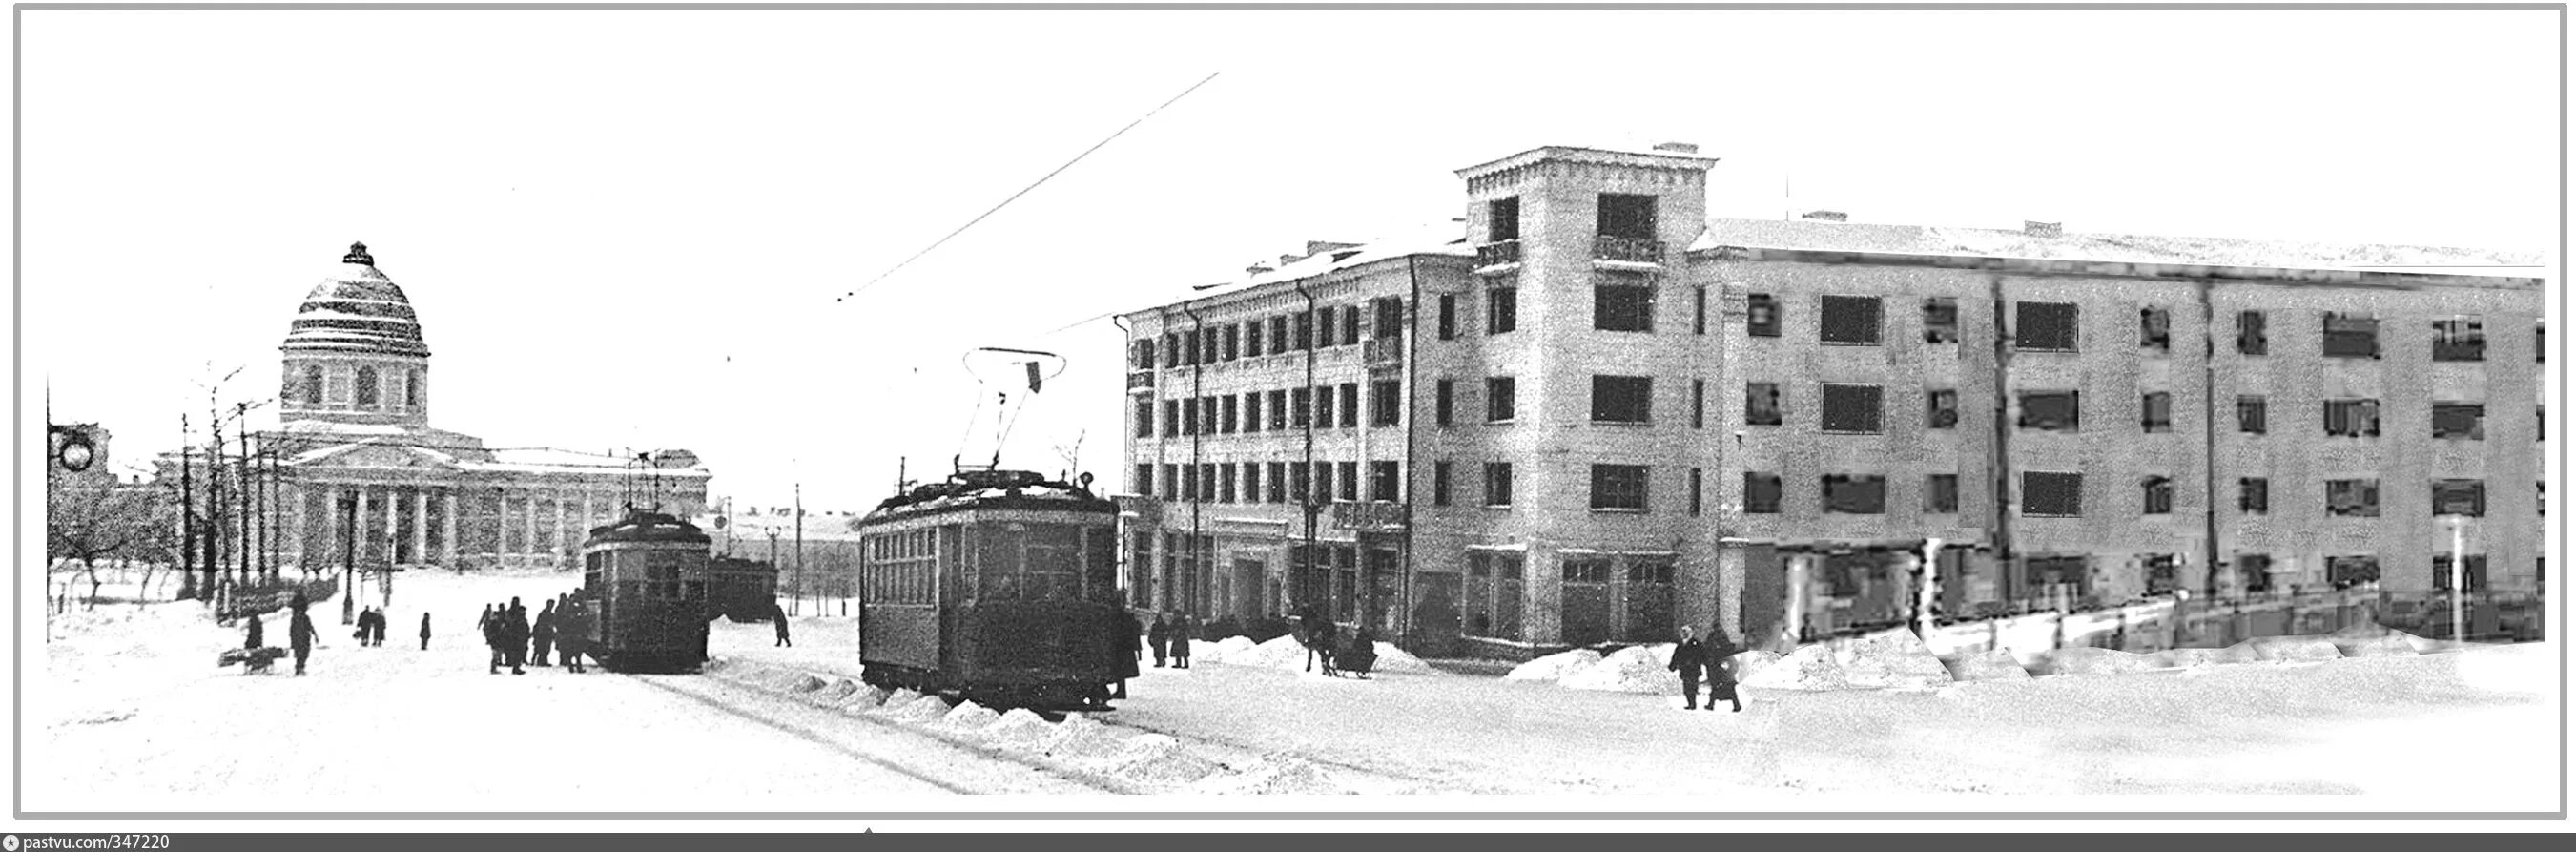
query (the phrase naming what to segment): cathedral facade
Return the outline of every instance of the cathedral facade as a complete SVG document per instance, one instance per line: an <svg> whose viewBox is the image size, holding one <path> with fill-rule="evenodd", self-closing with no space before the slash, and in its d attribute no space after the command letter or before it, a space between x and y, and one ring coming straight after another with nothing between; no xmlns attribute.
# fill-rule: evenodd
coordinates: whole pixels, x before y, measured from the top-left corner
<svg viewBox="0 0 2576 852"><path fill-rule="evenodd" d="M710 473L685 449L625 456L539 448L492 448L476 437L431 426L430 354L418 318L402 289L379 270L363 243L355 245L303 301L282 345L279 428L249 434L253 455L266 463L263 483L275 497L274 539L281 563L316 568L333 565L465 568L572 566L589 528L612 522L630 505L652 506L685 519L703 510ZM163 460L163 477L176 477L175 456Z"/></svg>

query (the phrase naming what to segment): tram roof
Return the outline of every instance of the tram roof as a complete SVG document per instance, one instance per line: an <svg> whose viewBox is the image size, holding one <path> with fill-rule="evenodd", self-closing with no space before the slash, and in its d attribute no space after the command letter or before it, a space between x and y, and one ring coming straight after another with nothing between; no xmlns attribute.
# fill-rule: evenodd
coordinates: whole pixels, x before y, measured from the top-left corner
<svg viewBox="0 0 2576 852"><path fill-rule="evenodd" d="M713 539L695 525L668 514L652 512L634 511L615 523L592 528L584 547L618 543L681 543L711 545Z"/></svg>

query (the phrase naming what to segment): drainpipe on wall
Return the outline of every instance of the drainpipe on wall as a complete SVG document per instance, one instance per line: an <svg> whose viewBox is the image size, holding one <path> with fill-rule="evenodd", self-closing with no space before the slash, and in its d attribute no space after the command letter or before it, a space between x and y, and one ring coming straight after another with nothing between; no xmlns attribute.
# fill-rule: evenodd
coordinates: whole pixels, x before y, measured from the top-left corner
<svg viewBox="0 0 2576 852"><path fill-rule="evenodd" d="M1399 342L1399 356L1404 359L1403 383L1397 400L1405 435L1404 452L1400 467L1398 496L1406 506L1406 526L1400 571L1398 639L1409 639L1418 625L1414 624L1415 600L1414 554L1417 544L1413 533L1419 526L1413 514L1413 485L1419 462L1417 452L1418 418L1410 406L1418 387L1418 359L1414 357L1414 347L1418 346L1423 294L1418 275L1418 256L1407 255L1409 295L1405 304L1404 339Z"/></svg>
<svg viewBox="0 0 2576 852"><path fill-rule="evenodd" d="M1179 307L1190 318L1197 343L1192 350L1192 395L1183 403L1193 408L1183 422L1197 421L1198 428L1191 430L1190 471L1180 480L1185 482L1200 476L1204 436L1213 425L1200 416L1199 409L1208 344L1203 322L1185 299ZM1190 492L1190 533L1187 552L1192 556L1189 568L1191 599L1184 602L1183 613L1204 618L1205 613L1200 605L1206 597L1206 581L1213 577L1202 577L1198 567L1201 560L1212 560L1212 556L1201 551L1201 495L1213 487L1208 483L1200 481L1199 488Z"/></svg>
<svg viewBox="0 0 2576 852"><path fill-rule="evenodd" d="M1992 499L1994 515L1994 550L2007 604L2017 604L2024 598L2010 529L2012 496L2010 438L2012 426L2008 418L2010 410L2010 392L2008 386L2008 369L2011 347L2000 274L1989 274L1990 296L1995 343L1992 372L1995 390L1993 408L1995 438L1991 464L1994 474Z"/></svg>
<svg viewBox="0 0 2576 852"><path fill-rule="evenodd" d="M2204 366L2204 489L2205 493L2204 556L2206 560L2204 575L2204 589L2214 593L2220 567L2220 549L2218 536L2216 463L2215 459L2218 449L2215 440L2216 404L2215 355L2214 331L2215 321L2211 280L2205 278L2198 281L2197 298L2203 312Z"/></svg>
<svg viewBox="0 0 2576 852"><path fill-rule="evenodd" d="M1115 581L1122 607L1132 608L1137 604L1132 598L1132 579L1128 573L1136 568L1133 561L1132 546L1134 530L1122 514L1112 528L1118 531L1119 539L1113 551L1119 560ZM1131 362L1128 372L1132 373L1139 368L1134 362L1134 334L1121 316L1112 315L1112 323L1121 331L1122 346ZM1129 389L1121 387L1126 406L1132 410L1133 396ZM1122 452L1122 466L1132 471L1134 462ZM1121 441L1133 441L1133 423ZM897 490L901 491L901 477L899 473ZM1154 404L1149 401L1149 409ZM1143 491L1150 493L1149 487Z"/></svg>
<svg viewBox="0 0 2576 852"><path fill-rule="evenodd" d="M1301 587L1316 560L1317 522L1318 508L1311 496L1315 482L1313 476L1315 431L1314 414L1317 410L1310 397L1310 404L1303 422L1303 470L1308 478L1306 490L1296 495L1305 521L1303 568L1294 558L1291 562L1292 576L1290 580L1292 612L1303 613L1302 607L1317 603L1305 599L1306 591ZM1300 323L1308 332L1301 335L1306 365L1305 389L1312 396L1316 374L1316 355L1318 348L1313 335L1319 330L1314 322L1316 299L1302 279L1293 282L1295 290L1306 300L1306 309ZM1290 483L1296 482L1292 474Z"/></svg>

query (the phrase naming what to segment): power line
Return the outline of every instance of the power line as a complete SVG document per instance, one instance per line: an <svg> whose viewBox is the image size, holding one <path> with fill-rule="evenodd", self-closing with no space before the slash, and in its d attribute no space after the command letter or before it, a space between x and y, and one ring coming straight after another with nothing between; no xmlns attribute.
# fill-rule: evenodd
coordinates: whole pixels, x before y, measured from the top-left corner
<svg viewBox="0 0 2576 852"><path fill-rule="evenodd" d="M835 302L844 302L878 283L967 230L1109 143L1215 78L1220 72L1210 75L1078 155L1072 159L935 242L930 246L903 261L878 276L837 298Z"/></svg>

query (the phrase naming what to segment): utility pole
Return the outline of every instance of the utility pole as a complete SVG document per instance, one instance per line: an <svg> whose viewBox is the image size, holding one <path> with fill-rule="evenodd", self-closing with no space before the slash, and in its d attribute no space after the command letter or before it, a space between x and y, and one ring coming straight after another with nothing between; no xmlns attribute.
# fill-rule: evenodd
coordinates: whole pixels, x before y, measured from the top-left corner
<svg viewBox="0 0 2576 852"><path fill-rule="evenodd" d="M237 403L236 420L241 452L236 468L239 474L240 485L238 497L242 504L238 561L240 568L239 582L246 583L251 581L255 489L251 481L250 460L250 447L247 435L247 402Z"/></svg>
<svg viewBox="0 0 2576 852"><path fill-rule="evenodd" d="M179 599L196 599L198 595L196 584L196 549L195 496L192 471L193 461L187 417L182 413L183 432L181 460L183 510L182 525L183 538L180 549L183 562L183 586Z"/></svg>
<svg viewBox="0 0 2576 852"><path fill-rule="evenodd" d="M344 556L344 568L341 581L342 613L344 626L354 624L355 579L357 564L357 527L358 503L353 498L348 504L343 524Z"/></svg>
<svg viewBox="0 0 2576 852"><path fill-rule="evenodd" d="M795 556L797 589L796 600L800 616L802 598L806 590L806 580L802 548L802 520L805 514L801 502L801 482L795 484L795 501L794 512L795 534Z"/></svg>

